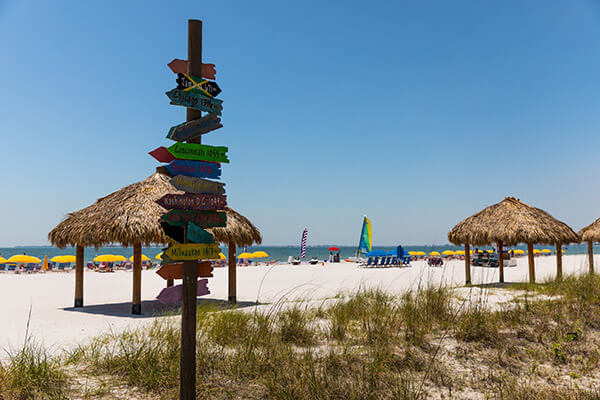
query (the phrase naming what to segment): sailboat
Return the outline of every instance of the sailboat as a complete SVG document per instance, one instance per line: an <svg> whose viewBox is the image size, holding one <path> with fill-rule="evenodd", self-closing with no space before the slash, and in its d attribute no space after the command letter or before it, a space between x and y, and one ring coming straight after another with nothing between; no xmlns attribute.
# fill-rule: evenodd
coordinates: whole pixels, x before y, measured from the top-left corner
<svg viewBox="0 0 600 400"><path fill-rule="evenodd" d="M369 253L372 249L372 234L371 223L365 214L363 217L363 222L356 254L356 257L351 257L347 260L354 262L361 262L366 260L361 257L361 253Z"/></svg>

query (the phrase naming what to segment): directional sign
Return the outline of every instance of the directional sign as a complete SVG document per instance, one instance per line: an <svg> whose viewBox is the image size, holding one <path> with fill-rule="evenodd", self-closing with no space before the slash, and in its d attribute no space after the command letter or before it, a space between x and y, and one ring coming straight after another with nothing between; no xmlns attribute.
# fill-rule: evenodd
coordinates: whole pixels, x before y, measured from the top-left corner
<svg viewBox="0 0 600 400"><path fill-rule="evenodd" d="M177 141L185 141L193 139L201 135L223 127L220 118L215 114L210 113L206 116L199 119L184 123L171 127L167 135L167 138Z"/></svg>
<svg viewBox="0 0 600 400"><path fill-rule="evenodd" d="M227 204L226 200L226 196L215 194L202 194L187 193L183 194L166 194L155 202L164 208L169 210L171 209L194 210L221 210L225 208Z"/></svg>
<svg viewBox="0 0 600 400"><path fill-rule="evenodd" d="M199 178L194 178L181 175L177 175L169 181L176 188L183 191L192 193L196 193L203 194L201 193L225 194L224 183L216 182Z"/></svg>
<svg viewBox="0 0 600 400"><path fill-rule="evenodd" d="M169 305L174 304L182 300L183 294L183 285L182 284L162 289L158 296L156 297L158 301L165 305ZM197 296L202 296L210 293L208 286L208 279L202 279L198 280L197 287Z"/></svg>
<svg viewBox="0 0 600 400"><path fill-rule="evenodd" d="M189 260L218 259L220 258L219 254L221 251L216 243L210 244L192 244L188 243L186 244L177 244L170 247L165 251L166 255L173 260L178 261Z"/></svg>
<svg viewBox="0 0 600 400"><path fill-rule="evenodd" d="M175 160L165 166L172 176L183 175L191 177L206 178L213 178L218 179L221 174L220 164L212 162L179 160Z"/></svg>
<svg viewBox="0 0 600 400"><path fill-rule="evenodd" d="M167 64L170 69L175 73L186 73L187 75L188 69L188 64L187 60L175 59L168 64ZM215 64L204 64L204 62L201 66L201 76L205 78L214 80L216 73Z"/></svg>
<svg viewBox="0 0 600 400"><path fill-rule="evenodd" d="M222 227L226 226L226 212L208 211L176 210L172 210L167 213L162 215L161 219L168 224L176 226L186 226L190 221L202 228Z"/></svg>
<svg viewBox="0 0 600 400"><path fill-rule="evenodd" d="M177 158L168 150L168 149L163 146L162 146L148 153L158 161L162 163L169 163Z"/></svg>
<svg viewBox="0 0 600 400"><path fill-rule="evenodd" d="M193 160L214 162L225 163L229 163L229 159L227 157L228 148L224 146L213 146L191 143L184 143L178 142L168 147L168 150L176 159Z"/></svg>
<svg viewBox="0 0 600 400"><path fill-rule="evenodd" d="M177 88L186 91L186 92L199 93L203 94L212 98L217 96L221 93L221 89L216 82L210 81L203 78L194 76L188 75L184 73L179 73L176 82L178 84Z"/></svg>
<svg viewBox="0 0 600 400"><path fill-rule="evenodd" d="M183 279L183 263L173 263L171 264L164 265L155 272L165 280L172 279ZM198 277L204 278L213 277L213 268L208 260L204 262L198 262Z"/></svg>
<svg viewBox="0 0 600 400"><path fill-rule="evenodd" d="M211 113L216 113L217 115L221 115L222 109L222 100L208 97L198 93L192 93L184 91L180 89L173 89L165 93L171 101L171 104L178 105Z"/></svg>
<svg viewBox="0 0 600 400"><path fill-rule="evenodd" d="M213 235L203 229L192 222L189 222L187 226L187 237L191 242L196 243L202 243L209 244L215 242Z"/></svg>

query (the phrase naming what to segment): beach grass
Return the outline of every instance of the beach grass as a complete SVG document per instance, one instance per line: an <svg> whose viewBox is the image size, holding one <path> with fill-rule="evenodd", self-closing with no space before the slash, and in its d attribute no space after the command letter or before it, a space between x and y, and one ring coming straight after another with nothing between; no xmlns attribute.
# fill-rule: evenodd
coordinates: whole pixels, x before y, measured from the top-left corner
<svg viewBox="0 0 600 400"><path fill-rule="evenodd" d="M473 395L493 399L600 399L600 276L584 275L506 291L512 296L505 302L495 302L490 290L470 287L468 296L459 296L454 288L426 287L398 295L379 289L361 289L320 303L284 302L249 310L219 310L213 307L200 308L197 317L197 397L215 399L395 399L466 398ZM169 399L178 397L180 339L178 318L158 318L145 327L103 335L69 352L63 359L68 369L80 376L101 377L111 385L124 385L150 398ZM24 380L11 382L16 398L62 398L66 389L65 369L38 348L30 347L20 356L16 354L0 370L1 377L12 375L29 376L31 392L24 391ZM36 395L47 389L51 395L46 397ZM100 393L110 392L105 383Z"/></svg>

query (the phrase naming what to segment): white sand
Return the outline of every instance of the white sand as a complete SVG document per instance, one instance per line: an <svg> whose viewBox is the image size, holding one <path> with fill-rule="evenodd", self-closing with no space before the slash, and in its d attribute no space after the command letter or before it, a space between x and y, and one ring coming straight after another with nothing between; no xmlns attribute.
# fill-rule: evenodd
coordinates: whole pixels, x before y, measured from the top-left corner
<svg viewBox="0 0 600 400"><path fill-rule="evenodd" d="M153 312L161 309L155 298L166 282L153 271L142 271L142 310L145 315L135 316L130 314L131 308L132 276L131 272L100 273L86 272L84 280L84 308L73 309L74 285L74 272L62 273L54 272L42 274L18 275L11 273L0 273L0 348L6 349L20 345L24 339L29 312L31 308L30 333L35 339L55 350L78 343L83 343L88 338L110 330L117 330L151 321ZM319 299L332 297L339 293L358 289L362 286L379 287L394 292L431 284L464 285L464 261L450 261L443 267L428 267L423 260L402 268L358 268L356 264L346 263L299 267L288 265L249 267L238 268L238 300L242 306L251 306L253 302L272 303L282 298L291 299ZM214 278L209 278L209 287L212 293L204 298L215 301L227 300L227 268L219 268L214 270ZM572 255L563 257L563 274L583 273L588 270L587 255ZM553 257L536 257L536 275L538 283L555 275L557 260ZM528 281L527 257L518 258L518 267L505 268L505 282ZM473 267L473 284L498 282L498 268ZM600 267L600 254L595 259L595 265Z"/></svg>

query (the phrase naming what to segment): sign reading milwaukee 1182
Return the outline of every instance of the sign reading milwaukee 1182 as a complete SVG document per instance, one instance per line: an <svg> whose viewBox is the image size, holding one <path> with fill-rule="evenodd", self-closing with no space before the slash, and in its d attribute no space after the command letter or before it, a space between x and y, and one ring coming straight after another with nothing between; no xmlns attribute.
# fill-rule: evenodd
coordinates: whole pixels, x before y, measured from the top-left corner
<svg viewBox="0 0 600 400"><path fill-rule="evenodd" d="M227 204L226 200L226 196L214 194L200 194L187 193L183 194L166 194L155 202L167 209L199 210L221 210L225 208Z"/></svg>
<svg viewBox="0 0 600 400"><path fill-rule="evenodd" d="M191 244L177 244L170 247L164 252L168 257L175 261L186 260L218 259L221 251L216 243L210 244Z"/></svg>

